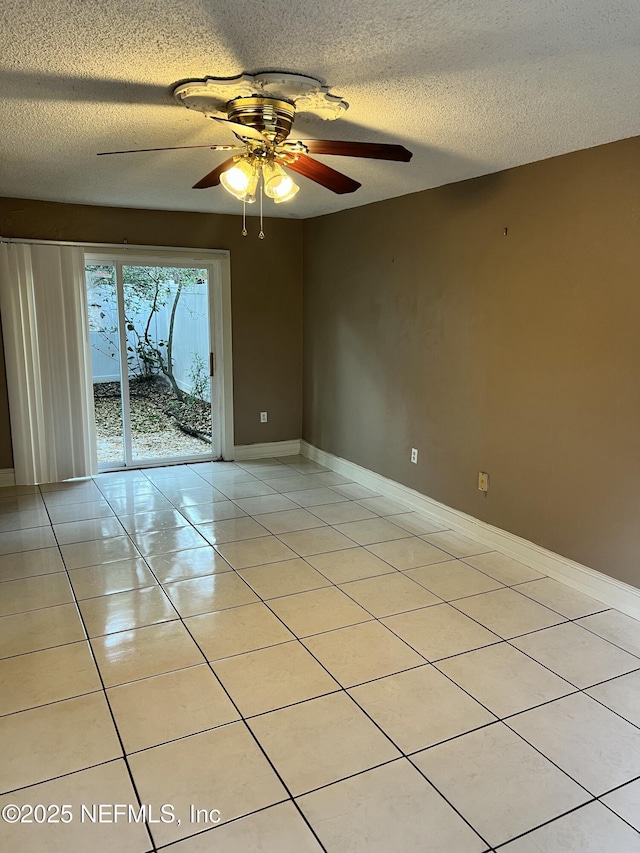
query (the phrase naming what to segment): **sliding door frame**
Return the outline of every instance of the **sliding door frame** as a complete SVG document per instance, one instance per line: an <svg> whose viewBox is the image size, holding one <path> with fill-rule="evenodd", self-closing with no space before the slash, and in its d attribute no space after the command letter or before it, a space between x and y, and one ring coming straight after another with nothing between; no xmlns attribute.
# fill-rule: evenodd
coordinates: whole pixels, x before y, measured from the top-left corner
<svg viewBox="0 0 640 853"><path fill-rule="evenodd" d="M219 447L214 446L208 458L215 459L232 460L234 455L233 390L230 257L227 250L212 251L181 248L96 244L73 244L84 247L86 264L113 264L116 268L116 283L118 299L121 380L123 413L130 425L128 369L126 354L123 293L122 266L176 266L206 268L208 273L210 351L213 357L214 374L211 378L212 423L218 423ZM160 466L206 460L206 453L194 458L186 457L147 461L141 460L138 466L132 459L130 430L123 429L125 459L130 460L127 468ZM101 470L115 470L123 466L117 464L101 466Z"/></svg>

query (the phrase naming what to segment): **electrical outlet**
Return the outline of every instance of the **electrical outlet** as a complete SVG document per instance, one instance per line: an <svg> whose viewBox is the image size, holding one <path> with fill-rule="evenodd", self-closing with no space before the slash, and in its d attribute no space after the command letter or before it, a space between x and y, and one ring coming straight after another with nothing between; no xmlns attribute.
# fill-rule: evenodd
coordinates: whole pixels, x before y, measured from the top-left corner
<svg viewBox="0 0 640 853"><path fill-rule="evenodd" d="M410 459L411 463L417 464L418 460L418 451L416 448L412 448L411 451L411 455Z"/></svg>
<svg viewBox="0 0 640 853"><path fill-rule="evenodd" d="M260 413L260 422L263 423L267 423L268 419L268 414L266 411Z"/></svg>
<svg viewBox="0 0 640 853"><path fill-rule="evenodd" d="M489 488L489 477L488 473L482 472L478 472L478 488L481 492L487 493Z"/></svg>

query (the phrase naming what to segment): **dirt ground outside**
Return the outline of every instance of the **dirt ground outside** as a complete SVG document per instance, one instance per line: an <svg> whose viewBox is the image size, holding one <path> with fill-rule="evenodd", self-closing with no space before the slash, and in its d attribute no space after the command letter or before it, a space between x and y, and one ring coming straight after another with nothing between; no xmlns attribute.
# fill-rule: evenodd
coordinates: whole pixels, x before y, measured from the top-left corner
<svg viewBox="0 0 640 853"><path fill-rule="evenodd" d="M133 458L167 458L211 453L211 409L209 404L187 395L184 402L177 401L168 382L158 376L147 379L130 378L130 399ZM102 463L123 460L123 448L122 411L119 382L94 383L94 399L98 452L98 461Z"/></svg>

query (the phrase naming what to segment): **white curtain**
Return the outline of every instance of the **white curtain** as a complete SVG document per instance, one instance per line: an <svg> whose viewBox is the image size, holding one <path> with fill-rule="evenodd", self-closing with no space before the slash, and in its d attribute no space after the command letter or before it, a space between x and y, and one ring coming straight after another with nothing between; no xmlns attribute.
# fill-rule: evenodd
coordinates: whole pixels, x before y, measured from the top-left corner
<svg viewBox="0 0 640 853"><path fill-rule="evenodd" d="M54 482L97 473L97 462L87 306L83 252L81 248L69 246L4 243L0 245L0 311L2 318L13 450L15 482L20 485Z"/></svg>

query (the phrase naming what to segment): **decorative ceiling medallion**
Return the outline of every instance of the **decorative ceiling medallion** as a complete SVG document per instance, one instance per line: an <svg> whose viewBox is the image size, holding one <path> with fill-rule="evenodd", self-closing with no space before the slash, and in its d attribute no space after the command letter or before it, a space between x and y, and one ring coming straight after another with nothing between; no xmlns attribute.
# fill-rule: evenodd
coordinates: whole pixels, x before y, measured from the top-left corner
<svg viewBox="0 0 640 853"><path fill-rule="evenodd" d="M255 96L266 96L294 103L296 115L307 114L326 120L337 120L348 108L348 104L341 98L329 93L329 88L315 78L305 75L277 72L262 72L255 75L242 74L231 78L221 78L209 77L202 79L187 81L176 86L173 93L177 100L186 107L200 112L210 117L226 118L228 113L228 103L234 99Z"/></svg>

